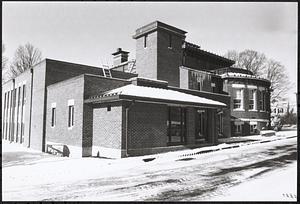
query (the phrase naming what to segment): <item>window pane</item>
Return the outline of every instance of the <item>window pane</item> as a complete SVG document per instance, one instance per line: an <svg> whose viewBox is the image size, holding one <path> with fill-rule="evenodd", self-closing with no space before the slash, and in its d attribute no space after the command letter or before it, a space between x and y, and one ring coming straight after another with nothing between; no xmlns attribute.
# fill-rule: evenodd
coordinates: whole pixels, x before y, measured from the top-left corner
<svg viewBox="0 0 300 204"><path fill-rule="evenodd" d="M241 99L241 89L237 89L236 92L236 97L237 99Z"/></svg>

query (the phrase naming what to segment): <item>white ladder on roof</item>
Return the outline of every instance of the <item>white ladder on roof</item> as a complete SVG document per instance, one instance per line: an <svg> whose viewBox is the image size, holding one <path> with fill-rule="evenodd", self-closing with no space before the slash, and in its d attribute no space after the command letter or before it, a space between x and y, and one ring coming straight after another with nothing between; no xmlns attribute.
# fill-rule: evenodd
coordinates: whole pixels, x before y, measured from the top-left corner
<svg viewBox="0 0 300 204"><path fill-rule="evenodd" d="M102 68L103 74L105 77L112 78L111 72L110 69L106 68Z"/></svg>

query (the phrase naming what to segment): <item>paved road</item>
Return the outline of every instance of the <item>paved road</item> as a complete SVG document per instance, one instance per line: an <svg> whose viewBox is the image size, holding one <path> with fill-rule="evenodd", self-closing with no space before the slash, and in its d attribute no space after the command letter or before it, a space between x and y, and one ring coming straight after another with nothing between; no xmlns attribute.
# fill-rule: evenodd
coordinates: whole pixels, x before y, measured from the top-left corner
<svg viewBox="0 0 300 204"><path fill-rule="evenodd" d="M246 146L234 149L231 149L189 157L179 158L162 163L155 160L147 163L147 165L132 167L133 171L124 172L124 176L111 176L103 178L82 180L66 183L57 184L57 183L29 187L23 193L25 198L27 194L36 195L36 199L51 200L97 200L101 201L109 200L164 201L195 201L205 200L218 195L226 194L228 188L253 179L264 176L265 173L278 169L283 168L297 160L297 140L294 138L273 142Z"/></svg>

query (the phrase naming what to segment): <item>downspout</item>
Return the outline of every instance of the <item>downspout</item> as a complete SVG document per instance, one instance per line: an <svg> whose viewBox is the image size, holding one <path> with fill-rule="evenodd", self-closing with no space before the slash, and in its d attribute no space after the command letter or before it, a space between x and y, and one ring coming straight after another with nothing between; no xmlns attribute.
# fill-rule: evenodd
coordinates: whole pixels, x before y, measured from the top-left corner
<svg viewBox="0 0 300 204"><path fill-rule="evenodd" d="M128 154L128 132L129 116L129 112L130 108L134 105L135 101L133 100L129 106L125 108L125 122L126 120L125 125L125 139L126 157L130 156Z"/></svg>
<svg viewBox="0 0 300 204"><path fill-rule="evenodd" d="M31 75L31 83L30 98L30 106L29 121L29 133L28 144L28 148L30 148L31 136L31 126L32 110L32 102L33 86L33 70L31 67L30 71Z"/></svg>

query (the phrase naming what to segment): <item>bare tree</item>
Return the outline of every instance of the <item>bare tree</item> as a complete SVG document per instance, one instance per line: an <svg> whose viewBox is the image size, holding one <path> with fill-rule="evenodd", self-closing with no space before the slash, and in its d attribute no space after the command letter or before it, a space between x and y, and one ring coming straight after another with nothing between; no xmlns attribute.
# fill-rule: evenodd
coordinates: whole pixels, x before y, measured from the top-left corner
<svg viewBox="0 0 300 204"><path fill-rule="evenodd" d="M6 82L7 80L7 70L8 72L7 68L8 58L4 56L5 49L5 45L3 43L2 45L2 83Z"/></svg>
<svg viewBox="0 0 300 204"><path fill-rule="evenodd" d="M5 45L3 43L2 46L2 70L5 69L8 61L7 57L4 56L5 49Z"/></svg>
<svg viewBox="0 0 300 204"><path fill-rule="evenodd" d="M42 60L42 55L41 51L37 48L35 48L32 44L28 43L24 46L22 45L18 47L15 53L14 58L10 67L11 76L12 78L17 76L25 71L30 68L37 63Z"/></svg>
<svg viewBox="0 0 300 204"><path fill-rule="evenodd" d="M243 68L252 71L254 75L258 76L262 76L269 80L270 79L272 92L271 93L271 101L272 103L281 99L285 97L287 91L291 86L286 73L285 67L279 62L272 59L267 59L266 55L253 50L246 49L245 51L239 52L235 50L230 50L223 56L235 61L236 61L234 66L239 68Z"/></svg>
<svg viewBox="0 0 300 204"><path fill-rule="evenodd" d="M246 49L248 50L245 50L239 54L239 64L243 66L241 67L244 68L253 72L254 75L259 75L264 68L267 59L263 53L259 53L256 51Z"/></svg>
<svg viewBox="0 0 300 204"><path fill-rule="evenodd" d="M264 67L267 59L264 54L253 50L245 49L247 50L241 51L243 52L238 52L235 50L230 50L223 56L230 59L236 61L234 67L243 68L251 71L256 75L260 75L261 73L261 71Z"/></svg>
<svg viewBox="0 0 300 204"><path fill-rule="evenodd" d="M232 60L236 62L234 65L234 67L239 67L240 60L239 57L239 53L235 50L228 50L224 56L225 57Z"/></svg>
<svg viewBox="0 0 300 204"><path fill-rule="evenodd" d="M262 71L263 71L263 76L268 79L271 83L271 87L269 87L273 90L271 93L271 101L272 103L282 99L285 97L287 92L291 86L287 74L286 76L286 71L284 66L279 62L272 59L269 59L266 64L266 65Z"/></svg>

